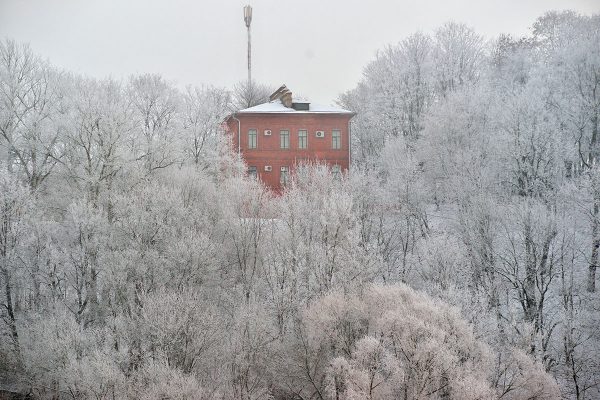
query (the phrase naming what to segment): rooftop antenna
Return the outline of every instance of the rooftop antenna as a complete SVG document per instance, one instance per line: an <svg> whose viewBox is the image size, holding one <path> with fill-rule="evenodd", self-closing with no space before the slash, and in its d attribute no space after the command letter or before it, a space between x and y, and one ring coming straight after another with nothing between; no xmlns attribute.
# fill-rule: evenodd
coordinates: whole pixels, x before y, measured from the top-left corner
<svg viewBox="0 0 600 400"><path fill-rule="evenodd" d="M245 24L247 28L248 42L247 50L248 72L248 87L250 90L251 82L252 84L251 77L251 34L250 29L252 17L252 8L249 4L244 7L244 18Z"/></svg>

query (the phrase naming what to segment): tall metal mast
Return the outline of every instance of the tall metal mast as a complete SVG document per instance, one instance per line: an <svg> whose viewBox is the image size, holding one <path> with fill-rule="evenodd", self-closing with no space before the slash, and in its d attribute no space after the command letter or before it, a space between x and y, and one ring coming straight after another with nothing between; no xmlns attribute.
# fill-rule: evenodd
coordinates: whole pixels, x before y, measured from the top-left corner
<svg viewBox="0 0 600 400"><path fill-rule="evenodd" d="M252 17L252 8L249 4L244 7L244 18L245 24L247 28L248 42L247 50L248 68L248 87L249 89L252 83L251 78L251 33L250 28Z"/></svg>

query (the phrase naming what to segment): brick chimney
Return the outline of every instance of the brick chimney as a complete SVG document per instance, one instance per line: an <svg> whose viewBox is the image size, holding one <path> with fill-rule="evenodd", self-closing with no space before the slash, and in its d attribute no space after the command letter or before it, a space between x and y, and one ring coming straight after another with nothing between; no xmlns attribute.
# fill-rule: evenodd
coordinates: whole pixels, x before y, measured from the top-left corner
<svg viewBox="0 0 600 400"><path fill-rule="evenodd" d="M283 94L281 98L281 101L284 106L288 108L291 108L292 106L292 92L288 90L288 91Z"/></svg>
<svg viewBox="0 0 600 400"><path fill-rule="evenodd" d="M284 84L273 93L272 93L269 98L271 102L272 101L279 99L284 106L288 108L292 108L292 92L287 88L285 84Z"/></svg>
<svg viewBox="0 0 600 400"><path fill-rule="evenodd" d="M284 83L281 87L279 87L276 91L271 94L269 100L272 101L279 99L284 92L289 90Z"/></svg>

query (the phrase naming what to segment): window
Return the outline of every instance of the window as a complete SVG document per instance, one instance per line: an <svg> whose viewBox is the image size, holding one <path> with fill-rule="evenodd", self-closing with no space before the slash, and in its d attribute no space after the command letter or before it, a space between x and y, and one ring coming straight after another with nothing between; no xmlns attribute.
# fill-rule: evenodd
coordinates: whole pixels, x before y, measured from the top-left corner
<svg viewBox="0 0 600 400"><path fill-rule="evenodd" d="M248 132L248 147L249 149L253 149L257 148L257 130L255 129L250 129Z"/></svg>
<svg viewBox="0 0 600 400"><path fill-rule="evenodd" d="M289 131L287 130L281 130L280 133L280 148L283 149L289 149Z"/></svg>
<svg viewBox="0 0 600 400"><path fill-rule="evenodd" d="M332 133L332 149L341 149L341 134L340 130L333 130Z"/></svg>
<svg viewBox="0 0 600 400"><path fill-rule="evenodd" d="M301 149L307 149L307 142L308 134L307 130L299 130L298 133L298 148Z"/></svg>
<svg viewBox="0 0 600 400"><path fill-rule="evenodd" d="M341 169L340 165L333 165L332 168L332 173L334 180L341 180Z"/></svg>
<svg viewBox="0 0 600 400"><path fill-rule="evenodd" d="M289 176L289 167L285 166L282 166L280 169L280 183L283 187L284 186L288 184Z"/></svg>
<svg viewBox="0 0 600 400"><path fill-rule="evenodd" d="M248 169L247 173L249 178L253 180L257 180L258 177L257 172L257 167L255 166L249 166Z"/></svg>

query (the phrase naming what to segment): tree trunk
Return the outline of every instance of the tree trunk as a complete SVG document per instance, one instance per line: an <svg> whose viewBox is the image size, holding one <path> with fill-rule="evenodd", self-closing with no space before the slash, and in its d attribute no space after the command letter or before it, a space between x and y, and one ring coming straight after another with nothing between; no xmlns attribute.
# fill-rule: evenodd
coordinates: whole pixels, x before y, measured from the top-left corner
<svg viewBox="0 0 600 400"><path fill-rule="evenodd" d="M88 295L90 307L90 314L88 318L88 323L98 323L99 316L99 312L97 280L96 257L94 256L92 261L93 263L90 269L90 273L89 290Z"/></svg>
<svg viewBox="0 0 600 400"><path fill-rule="evenodd" d="M10 333L18 359L20 359L20 349L18 333L12 300L12 289L10 280L10 276L8 272L7 266L2 267L2 273L5 284L5 292L6 300L5 307L7 311L8 317L6 320L10 331Z"/></svg>
<svg viewBox="0 0 600 400"><path fill-rule="evenodd" d="M598 195L594 194L594 200L592 222L592 248L591 255L588 272L587 289L588 292L592 293L596 291L596 286L595 282L596 278L596 269L598 262L598 252L600 247L599 226L598 217L600 200Z"/></svg>
<svg viewBox="0 0 600 400"><path fill-rule="evenodd" d="M534 323L536 331L538 330L536 314L537 316L536 286L536 277L537 273L536 269L535 248L532 237L531 226L531 222L528 217L525 227L525 236L526 262L526 273L524 289L525 311L525 316L527 321Z"/></svg>
<svg viewBox="0 0 600 400"><path fill-rule="evenodd" d="M596 187L594 179L592 177L593 204L592 227L592 250L588 272L587 291L591 293L595 292L596 288L595 280L596 278L596 269L598 262L598 250L600 246L600 239L598 236L599 225L598 218L600 199L600 190ZM597 154L598 126L598 115L594 114L592 121L592 134L590 142L590 151L589 164L591 169L593 170Z"/></svg>

